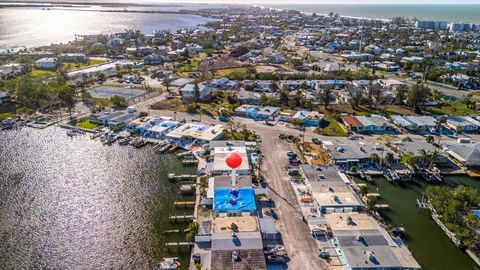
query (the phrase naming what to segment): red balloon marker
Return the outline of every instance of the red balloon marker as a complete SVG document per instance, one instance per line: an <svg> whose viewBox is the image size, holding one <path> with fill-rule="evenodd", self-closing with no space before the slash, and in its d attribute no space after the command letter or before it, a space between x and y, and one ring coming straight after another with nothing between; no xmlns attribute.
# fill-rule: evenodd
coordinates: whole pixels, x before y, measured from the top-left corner
<svg viewBox="0 0 480 270"><path fill-rule="evenodd" d="M230 168L235 169L239 167L242 163L242 157L236 152L232 152L227 156L226 161L227 164Z"/></svg>

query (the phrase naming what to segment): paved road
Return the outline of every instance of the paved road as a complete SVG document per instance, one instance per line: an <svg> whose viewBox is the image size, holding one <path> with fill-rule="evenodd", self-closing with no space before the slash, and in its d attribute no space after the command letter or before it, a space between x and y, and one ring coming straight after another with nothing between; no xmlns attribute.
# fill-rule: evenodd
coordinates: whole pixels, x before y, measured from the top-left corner
<svg viewBox="0 0 480 270"><path fill-rule="evenodd" d="M302 220L301 212L292 186L289 182L289 178L284 167L288 164L288 159L286 155L287 151L292 150L292 146L276 136L265 140L261 143L260 148L265 157L262 164L262 174L265 178L269 186L269 196L274 200L279 218L277 225L278 229L282 236L283 242L290 259L288 266L291 269L329 269L329 264L318 257L318 247L310 232L309 228Z"/></svg>

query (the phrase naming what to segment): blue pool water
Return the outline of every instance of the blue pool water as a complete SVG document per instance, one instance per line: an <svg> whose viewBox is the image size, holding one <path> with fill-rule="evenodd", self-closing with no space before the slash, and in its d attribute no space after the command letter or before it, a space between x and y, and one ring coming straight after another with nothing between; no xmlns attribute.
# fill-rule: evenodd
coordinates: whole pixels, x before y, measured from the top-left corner
<svg viewBox="0 0 480 270"><path fill-rule="evenodd" d="M478 218L480 218L480 210L474 210L472 211L474 215Z"/></svg>
<svg viewBox="0 0 480 270"><path fill-rule="evenodd" d="M235 191L227 188L223 188L221 189L215 189L214 194L214 202L213 209L217 211L252 211L256 209L254 192L252 188L240 188Z"/></svg>

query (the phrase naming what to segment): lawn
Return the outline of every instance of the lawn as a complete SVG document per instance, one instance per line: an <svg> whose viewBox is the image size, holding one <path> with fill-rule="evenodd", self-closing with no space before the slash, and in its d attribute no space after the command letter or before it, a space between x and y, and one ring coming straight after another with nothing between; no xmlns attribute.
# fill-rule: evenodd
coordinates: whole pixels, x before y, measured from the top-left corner
<svg viewBox="0 0 480 270"><path fill-rule="evenodd" d="M16 116L15 114L11 113L1 113L0 116L0 121L2 121L8 118L15 118Z"/></svg>
<svg viewBox="0 0 480 270"><path fill-rule="evenodd" d="M56 72L54 71L49 70L45 70L33 69L31 73L32 76L37 77L51 77L56 75Z"/></svg>
<svg viewBox="0 0 480 270"><path fill-rule="evenodd" d="M449 101L444 103L442 106L437 106L433 107L433 106L424 107L422 108L424 111L439 115L465 115L478 113L477 111L467 107L467 105L458 101Z"/></svg>
<svg viewBox="0 0 480 270"><path fill-rule="evenodd" d="M340 136L345 137L348 135L345 131L340 125L337 120L336 120L332 118L326 118L321 122L320 127L315 130L315 132L321 135L332 136Z"/></svg>
<svg viewBox="0 0 480 270"><path fill-rule="evenodd" d="M189 63L191 64L186 64L179 67L177 69L178 72L193 72L198 70L199 62L194 60Z"/></svg>
<svg viewBox="0 0 480 270"><path fill-rule="evenodd" d="M97 59L91 59L86 63L67 62L62 63L62 67L67 70L76 70L84 68L95 65L106 63L108 61Z"/></svg>
<svg viewBox="0 0 480 270"><path fill-rule="evenodd" d="M243 78L247 75L248 69L245 67L240 67L236 68L231 68L218 70L216 73L216 77L219 78L223 77L227 77L231 79L239 78Z"/></svg>
<svg viewBox="0 0 480 270"><path fill-rule="evenodd" d="M69 124L76 127L89 130L93 130L97 128L98 126L97 124L93 123L88 120L84 120L80 122L71 121L73 122L67 123Z"/></svg>

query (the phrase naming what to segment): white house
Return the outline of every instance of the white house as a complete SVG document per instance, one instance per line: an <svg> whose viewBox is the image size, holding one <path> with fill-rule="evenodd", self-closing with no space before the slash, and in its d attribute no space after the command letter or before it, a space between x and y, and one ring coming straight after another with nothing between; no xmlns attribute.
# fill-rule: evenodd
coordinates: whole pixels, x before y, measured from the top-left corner
<svg viewBox="0 0 480 270"><path fill-rule="evenodd" d="M187 84L181 89L182 97L185 98L195 98L195 84ZM211 93L211 88L204 84L198 84L199 97L200 99L204 99L208 97Z"/></svg>
<svg viewBox="0 0 480 270"><path fill-rule="evenodd" d="M57 66L58 65L57 60L56 58L41 58L35 62L35 67L39 69L55 69Z"/></svg>

